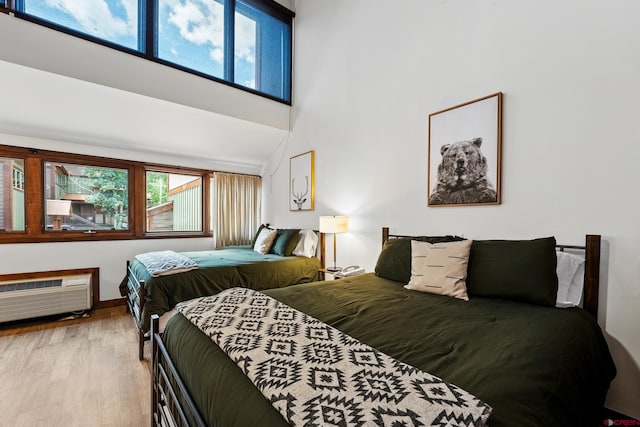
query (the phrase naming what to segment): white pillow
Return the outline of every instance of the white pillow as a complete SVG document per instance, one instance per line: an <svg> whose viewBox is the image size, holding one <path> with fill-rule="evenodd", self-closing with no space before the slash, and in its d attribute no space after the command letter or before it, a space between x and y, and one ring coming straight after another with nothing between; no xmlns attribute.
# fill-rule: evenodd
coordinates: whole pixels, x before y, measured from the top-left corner
<svg viewBox="0 0 640 427"><path fill-rule="evenodd" d="M581 300L584 286L584 267L585 259L579 256L561 251L557 251L557 262L558 290L556 302L556 307L565 308L578 306Z"/></svg>
<svg viewBox="0 0 640 427"><path fill-rule="evenodd" d="M316 256L316 250L318 242L318 237L316 233L312 230L308 229L302 229L299 233L299 239L295 249L293 250L292 254L298 256L303 256L309 258Z"/></svg>
<svg viewBox="0 0 640 427"><path fill-rule="evenodd" d="M264 254L268 253L276 237L277 231L276 229L265 228L260 231L253 248L254 251L259 253Z"/></svg>
<svg viewBox="0 0 640 427"><path fill-rule="evenodd" d="M467 271L469 256L472 240L468 240L433 244L426 242L411 240L411 279L405 287L407 289L449 296L468 301L466 285Z"/></svg>

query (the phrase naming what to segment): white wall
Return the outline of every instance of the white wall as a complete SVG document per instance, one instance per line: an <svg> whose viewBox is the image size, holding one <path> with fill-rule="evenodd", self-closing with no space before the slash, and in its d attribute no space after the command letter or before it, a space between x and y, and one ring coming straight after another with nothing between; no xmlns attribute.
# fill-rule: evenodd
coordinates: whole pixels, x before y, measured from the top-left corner
<svg viewBox="0 0 640 427"><path fill-rule="evenodd" d="M640 122L638 115L640 63L640 3L635 0L508 1L488 0L465 1L297 0L293 116L291 137L272 157L265 171L265 220L271 223L317 227L318 215L350 214L352 232L338 237L338 264L360 264L372 271L380 246L380 226L390 226L394 232L441 234L455 233L474 238L528 238L554 234L559 242L581 244L586 233L602 234L604 243L601 320L619 371L608 397L608 407L640 418L640 244L638 188L635 176L640 155ZM428 114L499 91L504 93L502 204L498 206L430 208L426 205ZM315 149L316 195L314 212L288 212L288 163L291 156Z"/></svg>
<svg viewBox="0 0 640 427"><path fill-rule="evenodd" d="M87 268L99 268L100 292L100 301L106 301L121 298L118 287L125 274L126 268L126 260L131 260L136 254L152 251L165 250L184 251L207 250L213 249L213 239L198 238L196 239L162 239L86 242L43 243L33 244L6 244L0 245L0 253L4 261L0 269L0 274Z"/></svg>
<svg viewBox="0 0 640 427"><path fill-rule="evenodd" d="M209 80L94 43L4 14L0 14L0 40L11 40L0 44L0 59L5 61L64 76L195 108L281 129L289 129L289 109L287 105L275 102L223 84L216 84Z"/></svg>

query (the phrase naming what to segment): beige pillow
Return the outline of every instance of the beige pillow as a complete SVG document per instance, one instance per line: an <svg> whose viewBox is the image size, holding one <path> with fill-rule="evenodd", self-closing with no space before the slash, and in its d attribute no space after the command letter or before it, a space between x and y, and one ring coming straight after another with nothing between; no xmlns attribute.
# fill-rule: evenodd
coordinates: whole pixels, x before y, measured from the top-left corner
<svg viewBox="0 0 640 427"><path fill-rule="evenodd" d="M274 241L277 234L277 230L268 228L265 227L261 230L256 239L253 250L259 253L264 254L268 253Z"/></svg>
<svg viewBox="0 0 640 427"><path fill-rule="evenodd" d="M318 240L318 235L313 230L309 229L302 229L299 233L299 239L297 245L291 254L298 256L303 256L309 258L316 256L316 251Z"/></svg>
<svg viewBox="0 0 640 427"><path fill-rule="evenodd" d="M420 291L450 296L468 301L466 286L467 268L472 240L432 244L427 242L414 241L411 244L412 255L411 270L411 278L405 288Z"/></svg>

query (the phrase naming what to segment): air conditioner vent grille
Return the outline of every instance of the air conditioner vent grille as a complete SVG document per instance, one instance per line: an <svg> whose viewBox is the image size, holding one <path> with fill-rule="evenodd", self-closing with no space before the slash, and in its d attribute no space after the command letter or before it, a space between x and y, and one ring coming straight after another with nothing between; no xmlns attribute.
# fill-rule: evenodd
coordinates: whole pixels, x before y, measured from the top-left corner
<svg viewBox="0 0 640 427"><path fill-rule="evenodd" d="M16 283L0 284L0 292L8 292L24 290L28 290L45 288L60 287L62 286L62 279L56 279L54 280L43 280L22 282Z"/></svg>
<svg viewBox="0 0 640 427"><path fill-rule="evenodd" d="M55 275L32 277L26 277L21 280L14 280L0 281L0 323L4 322L52 315L91 309L92 299L92 286L91 281L92 275L88 273L70 275Z"/></svg>

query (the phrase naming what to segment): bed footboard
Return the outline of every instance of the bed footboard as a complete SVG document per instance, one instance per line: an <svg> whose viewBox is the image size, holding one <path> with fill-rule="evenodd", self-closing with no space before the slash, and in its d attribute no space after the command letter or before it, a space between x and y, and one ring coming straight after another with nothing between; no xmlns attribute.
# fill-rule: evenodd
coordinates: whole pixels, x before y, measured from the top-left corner
<svg viewBox="0 0 640 427"><path fill-rule="evenodd" d="M127 268L126 272L127 282L127 310L132 314L139 336L138 340L139 352L139 358L141 361L144 357L144 342L150 339L145 335L141 328L142 322L142 314L146 297L146 289L144 280L138 280L134 273L132 272L130 262L128 259L126 264Z"/></svg>
<svg viewBox="0 0 640 427"><path fill-rule="evenodd" d="M158 315L151 316L152 368L151 411L151 426L203 427L207 425L202 418L174 365L162 340L160 332Z"/></svg>

